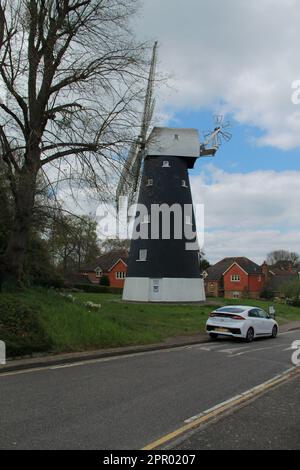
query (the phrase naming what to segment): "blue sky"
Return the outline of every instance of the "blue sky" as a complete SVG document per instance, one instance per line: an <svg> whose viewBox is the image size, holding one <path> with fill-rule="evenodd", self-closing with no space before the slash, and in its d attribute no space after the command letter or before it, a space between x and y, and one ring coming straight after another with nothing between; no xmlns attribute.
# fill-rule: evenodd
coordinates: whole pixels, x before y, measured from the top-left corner
<svg viewBox="0 0 300 470"><path fill-rule="evenodd" d="M251 172L259 170L273 170L277 171L292 170L300 171L300 149L284 150L269 146L261 146L255 143L257 138L263 135L263 130L237 122L231 114L227 114L225 119L230 121L231 125L230 131L232 135L231 141L223 143L215 157L198 161L193 174L198 174L201 170L202 163L212 162L221 169L231 173L240 173ZM214 125L214 117L213 110L207 110L205 111L177 111L173 117L169 120L168 125L176 127L188 127L197 128L200 133L213 129Z"/></svg>
<svg viewBox="0 0 300 470"><path fill-rule="evenodd" d="M205 240L204 249L210 262L214 262L225 256L247 256L261 264L269 252L276 249L286 249L300 253L300 141L300 106L293 104L291 99L293 82L300 79L299 45L300 41L300 5L298 0L254 0L250 1L230 0L141 0L141 8L136 24L137 37L151 41L158 40L158 72L160 76L168 77L167 86L160 85L156 90L157 102L157 118L154 124L175 127L193 127L202 132L214 128L213 114L225 114L232 124L232 140L221 147L214 159L200 159L190 176L194 203L205 204Z"/></svg>

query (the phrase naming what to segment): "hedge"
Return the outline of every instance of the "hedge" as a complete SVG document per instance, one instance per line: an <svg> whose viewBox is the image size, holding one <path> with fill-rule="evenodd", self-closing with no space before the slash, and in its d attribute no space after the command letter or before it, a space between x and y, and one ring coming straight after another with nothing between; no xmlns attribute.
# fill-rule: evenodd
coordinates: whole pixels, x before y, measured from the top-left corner
<svg viewBox="0 0 300 470"><path fill-rule="evenodd" d="M114 287L104 286L97 284L75 284L69 285L71 284L65 284L66 289L67 288L73 288L81 290L88 293L107 293L111 294L122 295L123 291L123 289Z"/></svg>
<svg viewBox="0 0 300 470"><path fill-rule="evenodd" d="M4 295L0 297L0 339L6 343L7 356L11 357L31 354L35 352L42 352L51 350L51 341L45 332L39 321L39 313L34 307L25 305L20 299L14 298L10 295Z"/></svg>

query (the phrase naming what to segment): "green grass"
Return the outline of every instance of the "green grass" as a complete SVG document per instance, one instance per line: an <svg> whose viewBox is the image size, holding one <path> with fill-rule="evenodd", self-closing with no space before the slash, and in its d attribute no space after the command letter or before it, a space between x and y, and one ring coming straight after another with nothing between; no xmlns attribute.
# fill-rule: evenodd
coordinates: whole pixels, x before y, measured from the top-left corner
<svg viewBox="0 0 300 470"><path fill-rule="evenodd" d="M214 307L224 304L241 303L260 306L266 310L273 302L251 300L236 301L220 299L208 299L211 305L198 305L128 304L121 302L121 296L110 294L76 293L72 294L76 299L74 303L53 290L37 289L32 289L16 294L0 294L0 308L2 302L13 302L17 295L19 303L38 313L38 321L46 336L50 341L51 346L50 350L54 352L80 351L101 348L154 343L176 335L188 335L203 332L208 315ZM275 304L278 317L281 323L292 320L300 320L300 308ZM83 304L88 301L101 305L100 310L92 310Z"/></svg>
<svg viewBox="0 0 300 470"><path fill-rule="evenodd" d="M147 344L161 341L168 337L176 335L186 335L204 331L204 326L208 315L211 310L211 306L190 306L135 304L125 304L121 302L121 297L109 294L86 294L73 294L76 299L75 304L69 303L64 299L60 299L61 309L57 309L57 300L51 295L47 300L47 313L41 314L46 330L52 339L56 351L70 351L131 345ZM87 300L102 306L99 311L91 311L83 305Z"/></svg>

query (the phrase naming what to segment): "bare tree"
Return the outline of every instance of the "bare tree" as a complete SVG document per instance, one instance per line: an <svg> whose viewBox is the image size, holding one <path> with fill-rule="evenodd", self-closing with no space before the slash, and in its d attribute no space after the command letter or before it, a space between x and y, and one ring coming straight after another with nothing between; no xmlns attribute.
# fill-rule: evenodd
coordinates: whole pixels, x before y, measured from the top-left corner
<svg viewBox="0 0 300 470"><path fill-rule="evenodd" d="M279 267L286 267L289 265L295 266L299 262L300 258L298 254L294 252L292 252L285 250L275 250L267 255L267 263L270 265L275 265Z"/></svg>
<svg viewBox="0 0 300 470"><path fill-rule="evenodd" d="M77 186L84 185L96 188L102 193L109 187L111 168L120 168L120 161L125 143L130 141L133 127L137 121L137 104L144 86L143 79L143 53L146 45L136 43L129 27L131 18L136 9L136 0L0 0L0 162L4 164L14 203L14 219L6 250L0 260L0 285L7 280L20 283L22 279L24 258L32 221L38 174L44 173L51 186L53 179L61 178L73 181Z"/></svg>

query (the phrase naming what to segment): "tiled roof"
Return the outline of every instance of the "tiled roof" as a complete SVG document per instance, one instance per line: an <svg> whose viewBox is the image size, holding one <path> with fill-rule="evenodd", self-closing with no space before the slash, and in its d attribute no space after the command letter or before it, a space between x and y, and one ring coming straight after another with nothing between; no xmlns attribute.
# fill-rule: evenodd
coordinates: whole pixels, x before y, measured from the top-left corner
<svg viewBox="0 0 300 470"><path fill-rule="evenodd" d="M245 257L228 257L220 261L206 270L208 274L207 279L208 281L217 280L221 279L224 273L232 264L236 262L243 270L249 274L261 274L262 272L261 267L249 259Z"/></svg>
<svg viewBox="0 0 300 470"><path fill-rule="evenodd" d="M124 250L116 250L108 253L104 254L99 257L95 259L95 261L86 266L82 267L80 271L83 272L92 272L96 270L97 268L101 268L103 272L108 272L117 262L120 258L127 266L128 257L128 253Z"/></svg>

